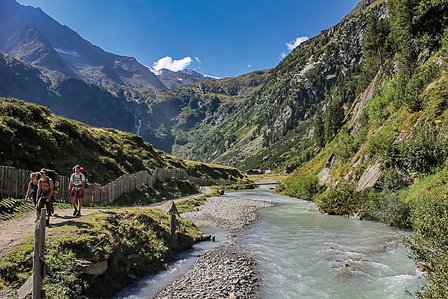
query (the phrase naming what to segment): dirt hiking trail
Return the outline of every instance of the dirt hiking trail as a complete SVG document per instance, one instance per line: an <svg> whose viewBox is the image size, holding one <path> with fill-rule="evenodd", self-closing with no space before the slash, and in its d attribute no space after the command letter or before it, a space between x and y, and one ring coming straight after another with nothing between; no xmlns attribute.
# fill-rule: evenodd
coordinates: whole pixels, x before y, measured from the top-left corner
<svg viewBox="0 0 448 299"><path fill-rule="evenodd" d="M34 234L36 215L35 211L23 216L9 220L0 222L0 257L2 256L21 243L27 238ZM46 233L51 235L55 228L65 224L66 223L76 221L82 221L83 217L73 217L73 209L55 209L55 214L50 219L50 227L47 228ZM201 193L193 195L164 201L145 206L141 206L140 208L159 208L167 212L171 206L172 201L177 202L193 198L212 193L211 188L207 187L201 188ZM81 215L85 216L102 210L106 210L109 208L84 208ZM110 207L113 209L126 209L126 207Z"/></svg>

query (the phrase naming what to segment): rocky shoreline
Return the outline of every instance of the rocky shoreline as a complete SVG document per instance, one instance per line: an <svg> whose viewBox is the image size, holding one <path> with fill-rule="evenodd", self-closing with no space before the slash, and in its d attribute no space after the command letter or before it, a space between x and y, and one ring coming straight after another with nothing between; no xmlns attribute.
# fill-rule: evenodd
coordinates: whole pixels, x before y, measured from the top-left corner
<svg viewBox="0 0 448 299"><path fill-rule="evenodd" d="M206 226L226 230L229 234L229 238L221 245L203 254L195 263L190 270L177 280L158 293L155 297L159 299L178 298L259 298L258 292L259 280L254 270L255 260L249 253L244 251L238 244L238 238L246 227L256 221L258 217L256 211L261 208L272 207L273 203L226 197L213 197L208 199L204 205L194 212L188 212L181 216L185 218L199 226Z"/></svg>

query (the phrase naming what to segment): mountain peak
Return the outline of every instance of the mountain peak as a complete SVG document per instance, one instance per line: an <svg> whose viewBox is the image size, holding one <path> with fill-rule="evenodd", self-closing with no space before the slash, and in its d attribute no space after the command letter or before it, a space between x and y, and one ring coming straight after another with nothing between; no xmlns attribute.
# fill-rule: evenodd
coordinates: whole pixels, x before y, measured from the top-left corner
<svg viewBox="0 0 448 299"><path fill-rule="evenodd" d="M39 9L29 6L24 6L13 0L0 0L0 53L12 56L26 63L30 63L39 67L42 72L52 77L57 73L60 76L68 78L72 77L80 79L88 83L94 84L109 90L123 89L127 90L137 88L143 97L157 90L167 89L155 75L133 57L126 57L107 52L89 42L67 26L62 25ZM100 72L105 68L109 68L111 72ZM50 53L51 59L47 57Z"/></svg>
<svg viewBox="0 0 448 299"><path fill-rule="evenodd" d="M173 71L165 68L159 70L153 69L155 68L148 67L149 70L155 74L156 74L159 79L168 89L172 89L180 87L184 85L190 84L201 81L208 80L213 80L214 78L207 76L196 71L192 69L185 69L177 71Z"/></svg>

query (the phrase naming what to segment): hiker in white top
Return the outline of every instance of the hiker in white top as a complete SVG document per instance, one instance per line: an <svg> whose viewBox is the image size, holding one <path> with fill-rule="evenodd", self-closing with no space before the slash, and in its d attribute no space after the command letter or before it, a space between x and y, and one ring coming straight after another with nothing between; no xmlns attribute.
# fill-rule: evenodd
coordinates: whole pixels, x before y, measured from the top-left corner
<svg viewBox="0 0 448 299"><path fill-rule="evenodd" d="M71 196L71 202L74 208L74 211L73 216L81 216L82 201L83 201L84 196L85 180L85 176L80 171L80 167L81 166L77 165L74 168L74 173L70 176L69 193Z"/></svg>

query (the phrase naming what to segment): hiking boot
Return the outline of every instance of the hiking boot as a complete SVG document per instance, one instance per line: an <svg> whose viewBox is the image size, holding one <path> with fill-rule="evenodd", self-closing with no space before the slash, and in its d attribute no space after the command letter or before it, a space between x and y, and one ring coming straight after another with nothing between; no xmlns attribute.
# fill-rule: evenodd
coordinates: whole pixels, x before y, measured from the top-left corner
<svg viewBox="0 0 448 299"><path fill-rule="evenodd" d="M73 216L76 217L78 213L78 209L77 211L76 207L73 213Z"/></svg>
<svg viewBox="0 0 448 299"><path fill-rule="evenodd" d="M79 217L81 216L81 211L80 210L78 211L77 212L76 216Z"/></svg>

